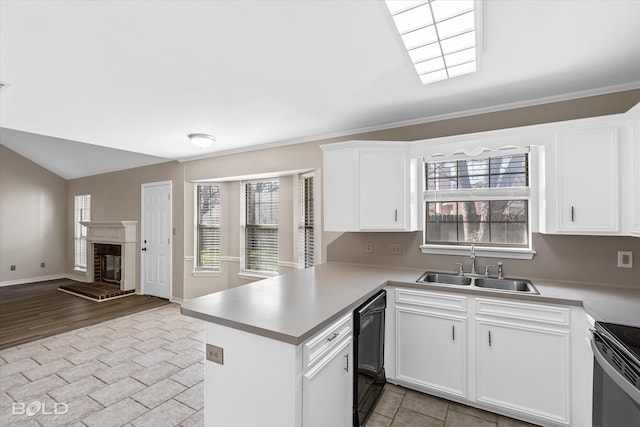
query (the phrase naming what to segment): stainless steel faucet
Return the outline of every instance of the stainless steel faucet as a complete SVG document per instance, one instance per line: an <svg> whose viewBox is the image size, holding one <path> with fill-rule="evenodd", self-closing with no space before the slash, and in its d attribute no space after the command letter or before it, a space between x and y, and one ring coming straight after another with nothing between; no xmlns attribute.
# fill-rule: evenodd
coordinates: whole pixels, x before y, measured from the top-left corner
<svg viewBox="0 0 640 427"><path fill-rule="evenodd" d="M475 245L472 244L471 247L471 253L470 257L472 262L471 274L473 275L477 274L476 270L475 261L476 257L475 252Z"/></svg>
<svg viewBox="0 0 640 427"><path fill-rule="evenodd" d="M495 265L486 265L485 267L484 276L486 277L490 277L490 273L489 269L493 267L495 267Z"/></svg>
<svg viewBox="0 0 640 427"><path fill-rule="evenodd" d="M498 274L497 278L499 279L503 279L504 278L503 271L503 262L498 262Z"/></svg>

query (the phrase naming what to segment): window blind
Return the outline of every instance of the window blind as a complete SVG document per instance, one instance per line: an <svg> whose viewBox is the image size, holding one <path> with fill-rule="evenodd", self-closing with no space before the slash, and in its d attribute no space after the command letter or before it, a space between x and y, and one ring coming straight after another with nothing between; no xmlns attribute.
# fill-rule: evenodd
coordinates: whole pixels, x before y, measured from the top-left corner
<svg viewBox="0 0 640 427"><path fill-rule="evenodd" d="M76 195L74 199L74 268L80 270L86 270L87 266L87 227L81 224L81 222L90 221L90 197L89 193L84 195Z"/></svg>
<svg viewBox="0 0 640 427"><path fill-rule="evenodd" d="M258 272L278 272L278 230L279 180L254 181L244 183L245 195L245 254L244 270Z"/></svg>
<svg viewBox="0 0 640 427"><path fill-rule="evenodd" d="M312 267L315 263L315 236L314 199L314 178L313 174L300 175L299 182L299 193L298 197L299 203L298 236L298 264L303 268Z"/></svg>
<svg viewBox="0 0 640 427"><path fill-rule="evenodd" d="M197 255L196 260L196 269L211 270L220 270L220 254L221 234L220 230L221 212L220 184L198 184L196 187L196 202L197 206L196 215L197 215L196 248Z"/></svg>

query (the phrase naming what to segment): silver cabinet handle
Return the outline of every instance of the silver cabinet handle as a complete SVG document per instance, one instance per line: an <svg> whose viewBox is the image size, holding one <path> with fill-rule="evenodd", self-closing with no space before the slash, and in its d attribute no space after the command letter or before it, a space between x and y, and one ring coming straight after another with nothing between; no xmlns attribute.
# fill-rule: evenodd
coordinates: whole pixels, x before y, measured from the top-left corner
<svg viewBox="0 0 640 427"><path fill-rule="evenodd" d="M395 216L394 218L396 223L398 220L398 211L399 210L395 209Z"/></svg>
<svg viewBox="0 0 640 427"><path fill-rule="evenodd" d="M347 372L349 372L349 356L347 353L345 356L344 354L345 362L345 366L344 370Z"/></svg>
<svg viewBox="0 0 640 427"><path fill-rule="evenodd" d="M491 331L488 331L488 342L490 348L492 346Z"/></svg>
<svg viewBox="0 0 640 427"><path fill-rule="evenodd" d="M575 219L574 210L574 206L571 206L571 222L576 222L574 221Z"/></svg>
<svg viewBox="0 0 640 427"><path fill-rule="evenodd" d="M452 325L452 340L455 341L455 325Z"/></svg>
<svg viewBox="0 0 640 427"><path fill-rule="evenodd" d="M327 341L331 342L332 341L337 337L338 337L339 334L338 333L334 333L331 337L327 338Z"/></svg>

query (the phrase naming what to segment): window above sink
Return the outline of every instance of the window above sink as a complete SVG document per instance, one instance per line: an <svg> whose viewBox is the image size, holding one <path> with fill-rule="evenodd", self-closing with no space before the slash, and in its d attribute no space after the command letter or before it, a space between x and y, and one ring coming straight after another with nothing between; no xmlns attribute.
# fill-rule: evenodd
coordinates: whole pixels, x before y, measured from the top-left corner
<svg viewBox="0 0 640 427"><path fill-rule="evenodd" d="M425 158L424 190L424 223L422 252L455 255L462 255L468 252L471 245L475 245L479 256L492 257L531 259L535 253L531 245L532 221L532 204L530 147L508 147L497 150L482 149L475 155L461 150L449 156L435 155Z"/></svg>

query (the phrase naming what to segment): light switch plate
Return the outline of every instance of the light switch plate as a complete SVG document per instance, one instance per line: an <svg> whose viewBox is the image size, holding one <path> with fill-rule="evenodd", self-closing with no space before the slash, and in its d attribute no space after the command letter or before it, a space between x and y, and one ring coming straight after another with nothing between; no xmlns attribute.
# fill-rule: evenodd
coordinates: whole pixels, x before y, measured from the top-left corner
<svg viewBox="0 0 640 427"><path fill-rule="evenodd" d="M209 344L206 344L206 359L215 363L217 363L223 365L224 360L223 355L223 348Z"/></svg>
<svg viewBox="0 0 640 427"><path fill-rule="evenodd" d="M633 268L633 252L631 251L618 251L618 264L617 266L621 268Z"/></svg>

